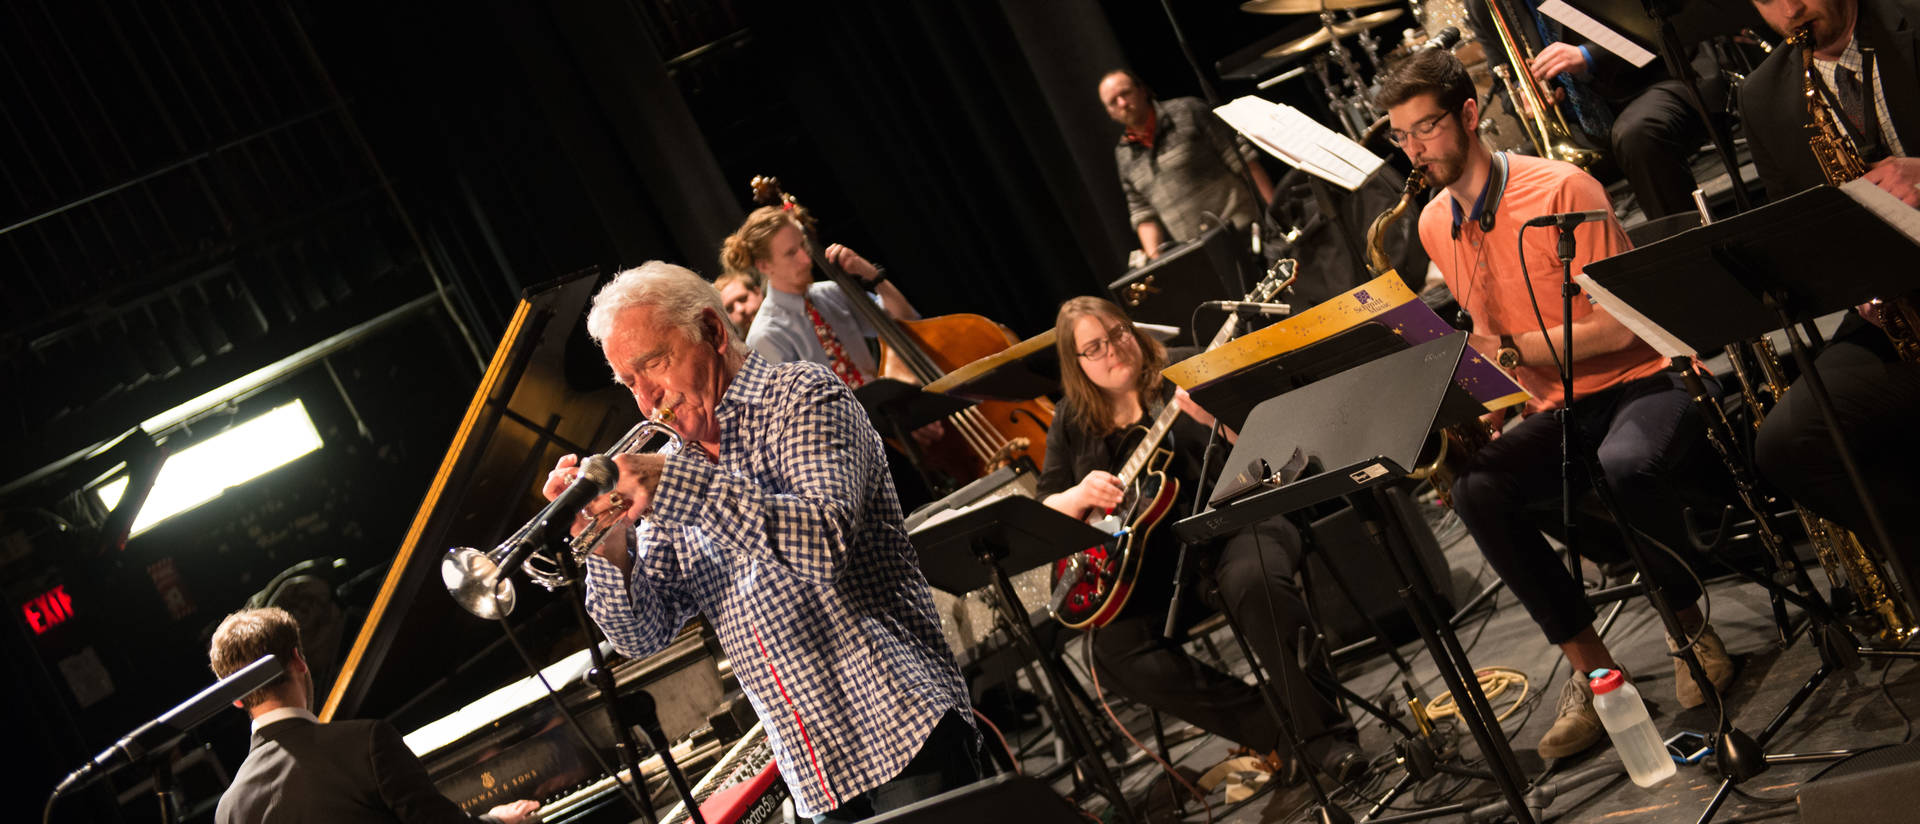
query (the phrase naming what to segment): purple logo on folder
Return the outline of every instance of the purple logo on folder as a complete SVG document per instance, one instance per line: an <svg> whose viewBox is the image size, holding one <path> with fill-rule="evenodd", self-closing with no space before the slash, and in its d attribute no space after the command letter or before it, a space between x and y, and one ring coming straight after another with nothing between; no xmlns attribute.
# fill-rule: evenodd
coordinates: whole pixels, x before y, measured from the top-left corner
<svg viewBox="0 0 1920 824"><path fill-rule="evenodd" d="M1353 294L1359 304L1366 305L1374 300L1365 289L1355 290Z"/></svg>

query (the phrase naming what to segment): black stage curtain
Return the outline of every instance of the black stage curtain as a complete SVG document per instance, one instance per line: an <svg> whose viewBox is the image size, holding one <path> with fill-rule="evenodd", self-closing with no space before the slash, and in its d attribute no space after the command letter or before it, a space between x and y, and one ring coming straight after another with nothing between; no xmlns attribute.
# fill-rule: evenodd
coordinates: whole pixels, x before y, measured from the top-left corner
<svg viewBox="0 0 1920 824"><path fill-rule="evenodd" d="M825 242L845 242L883 264L925 315L975 311L1008 325L1024 337L1050 327L1057 304L1070 296L1098 293L1123 270L1125 250L1133 245L1114 173L1111 148L1117 133L1099 108L1095 89L1100 73L1121 61L1103 13L1092 2L1028 3L874 0L753 2L747 13L759 47L775 49L799 121L844 200L833 205L852 214L831 214L794 186L801 174L772 170L819 216Z"/></svg>

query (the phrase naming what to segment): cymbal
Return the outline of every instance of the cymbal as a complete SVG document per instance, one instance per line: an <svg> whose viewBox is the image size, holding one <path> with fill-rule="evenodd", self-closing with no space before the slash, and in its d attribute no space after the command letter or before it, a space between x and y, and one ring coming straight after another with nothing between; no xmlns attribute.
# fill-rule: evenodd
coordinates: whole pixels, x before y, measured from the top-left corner
<svg viewBox="0 0 1920 824"><path fill-rule="evenodd" d="M1317 14L1324 10L1331 11L1357 9L1391 4L1396 0L1246 0L1239 8L1244 12L1267 14Z"/></svg>
<svg viewBox="0 0 1920 824"><path fill-rule="evenodd" d="M1366 15L1353 20L1340 22L1330 27L1324 27L1310 34L1284 44L1264 53L1263 57L1274 58L1303 53L1328 44L1337 39L1386 24L1403 15L1402 9L1391 9Z"/></svg>

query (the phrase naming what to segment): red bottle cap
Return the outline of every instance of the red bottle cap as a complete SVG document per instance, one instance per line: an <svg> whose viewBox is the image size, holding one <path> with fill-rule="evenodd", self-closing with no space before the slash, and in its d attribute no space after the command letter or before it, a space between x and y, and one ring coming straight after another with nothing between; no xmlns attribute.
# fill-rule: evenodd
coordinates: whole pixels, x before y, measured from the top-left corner
<svg viewBox="0 0 1920 824"><path fill-rule="evenodd" d="M1592 678L1590 682L1591 689L1596 695L1610 692L1622 685L1625 681L1624 675L1620 670L1608 669L1602 675Z"/></svg>

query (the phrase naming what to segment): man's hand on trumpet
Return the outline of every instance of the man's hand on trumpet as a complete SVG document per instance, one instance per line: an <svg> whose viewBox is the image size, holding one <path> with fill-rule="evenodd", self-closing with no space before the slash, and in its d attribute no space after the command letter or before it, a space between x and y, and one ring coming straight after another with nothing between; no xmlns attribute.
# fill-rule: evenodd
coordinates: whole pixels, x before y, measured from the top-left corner
<svg viewBox="0 0 1920 824"><path fill-rule="evenodd" d="M577 535L594 519L608 513L617 513L617 519L631 522L643 516L650 510L651 500L664 468L666 455L643 453L610 456L621 471L613 490L597 497L576 514L570 533ZM579 471L580 457L568 453L559 459L543 485L542 494L548 500L554 500L573 483ZM612 562L624 572L628 570L631 561L625 536L626 529L611 529L594 548L594 552Z"/></svg>

